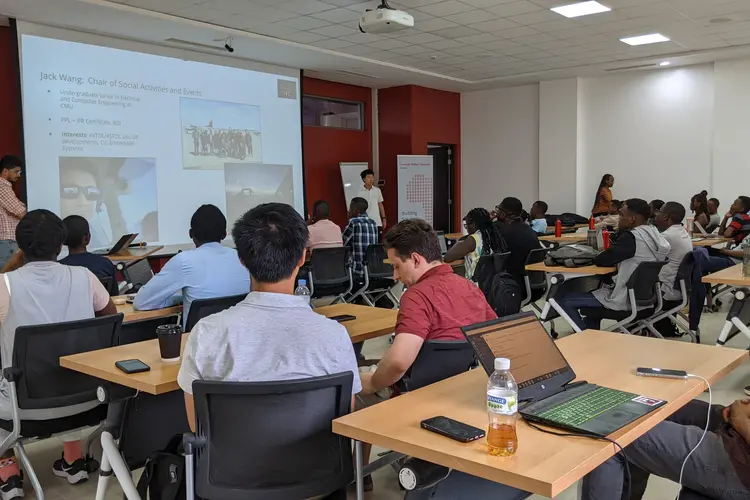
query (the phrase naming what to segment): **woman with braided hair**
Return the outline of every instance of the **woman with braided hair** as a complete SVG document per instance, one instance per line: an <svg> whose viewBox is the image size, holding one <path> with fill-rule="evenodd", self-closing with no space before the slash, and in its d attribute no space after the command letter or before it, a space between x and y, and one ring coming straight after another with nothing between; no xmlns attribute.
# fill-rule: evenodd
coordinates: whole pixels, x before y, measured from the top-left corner
<svg viewBox="0 0 750 500"><path fill-rule="evenodd" d="M507 245L497 226L493 224L489 212L483 208L473 208L464 219L469 236L455 244L445 256L444 261L449 262L465 259L466 279L472 279L479 259L482 255L490 255L494 253L501 253L507 251Z"/></svg>

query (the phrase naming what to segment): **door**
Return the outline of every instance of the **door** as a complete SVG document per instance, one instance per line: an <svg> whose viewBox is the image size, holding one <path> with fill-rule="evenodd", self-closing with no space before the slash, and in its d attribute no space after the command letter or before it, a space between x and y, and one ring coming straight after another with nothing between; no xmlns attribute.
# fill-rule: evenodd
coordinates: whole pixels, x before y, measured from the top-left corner
<svg viewBox="0 0 750 500"><path fill-rule="evenodd" d="M435 230L442 231L449 233L453 232L452 203L451 195L452 191L453 161L453 146L440 144L428 144L428 154L433 155L433 226Z"/></svg>

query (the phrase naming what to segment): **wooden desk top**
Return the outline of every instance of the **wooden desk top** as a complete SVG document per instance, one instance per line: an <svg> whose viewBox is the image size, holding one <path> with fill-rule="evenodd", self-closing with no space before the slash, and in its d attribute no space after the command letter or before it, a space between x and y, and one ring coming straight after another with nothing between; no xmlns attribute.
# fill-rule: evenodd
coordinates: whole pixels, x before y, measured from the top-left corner
<svg viewBox="0 0 750 500"><path fill-rule="evenodd" d="M122 305L116 305L118 313L124 313L124 323L171 316L179 314L183 311L182 305L175 306L167 308L145 311L134 310L133 305L134 304L126 303ZM125 298L128 296L121 296L117 297L112 298Z"/></svg>
<svg viewBox="0 0 750 500"><path fill-rule="evenodd" d="M701 239L697 241L692 241L693 247L711 247L715 245L724 244L734 241L730 238L723 238L716 236L710 236ZM695 238L701 238L699 235Z"/></svg>
<svg viewBox="0 0 750 500"><path fill-rule="evenodd" d="M539 239L541 241L550 241L562 243L570 243L585 242L587 239L587 234L581 233L571 233L567 234L563 234L559 237L554 236L554 234L550 235L540 236Z"/></svg>
<svg viewBox="0 0 750 500"><path fill-rule="evenodd" d="M705 276L701 279L703 283L714 284L722 284L738 286L750 286L750 277L743 277L742 270L742 264L738 264L736 265L725 269Z"/></svg>
<svg viewBox="0 0 750 500"><path fill-rule="evenodd" d="M457 240L461 239L464 235L460 232L456 233L449 233L445 234L445 238L451 240Z"/></svg>
<svg viewBox="0 0 750 500"><path fill-rule="evenodd" d="M146 258L159 251L164 247L162 246L147 246L143 247L135 247L124 249L114 254L105 256L114 262L126 262L138 260Z"/></svg>
<svg viewBox="0 0 750 500"><path fill-rule="evenodd" d="M554 436L536 431L522 421L518 422L519 450L512 458L493 457L488 454L484 440L463 444L422 429L419 422L427 418L442 415L482 429L487 429L486 396L487 374L480 368L342 417L333 422L333 431L346 436L551 498L558 494L615 454L617 450L612 444L586 439ZM557 344L581 380L668 401L667 405L609 436L625 447L704 391L704 383L695 379L673 380L635 376L635 368L641 366L652 366L681 369L703 376L713 384L747 359L748 351L594 331L585 331L559 340Z"/></svg>
<svg viewBox="0 0 750 500"><path fill-rule="evenodd" d="M563 226L562 229L563 231L570 230L576 230L582 228L588 228L589 224L587 223L585 224L577 224L573 226ZM552 225L548 225L546 233L554 235L555 230L555 226L553 223Z"/></svg>
<svg viewBox="0 0 750 500"><path fill-rule="evenodd" d="M352 304L337 304L333 305L315 308L314 311L328 317L343 315L351 315L356 316L355 320L348 321L340 323L347 329L353 343L360 342L392 333L393 333L395 328L398 310L392 309L376 308L367 306Z"/></svg>
<svg viewBox="0 0 750 500"><path fill-rule="evenodd" d="M601 267L592 265L574 268L570 268L563 266L548 266L543 263L529 264L524 268L528 271L541 271L549 273L575 274L590 275L605 275L614 273L617 271L616 267Z"/></svg>

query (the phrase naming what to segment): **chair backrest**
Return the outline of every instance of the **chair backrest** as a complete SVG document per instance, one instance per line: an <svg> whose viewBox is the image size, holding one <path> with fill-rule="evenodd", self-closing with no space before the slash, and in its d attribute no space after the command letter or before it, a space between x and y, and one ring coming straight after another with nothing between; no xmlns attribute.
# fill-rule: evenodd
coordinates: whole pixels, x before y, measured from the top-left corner
<svg viewBox="0 0 750 500"><path fill-rule="evenodd" d="M392 279L393 275L393 266L384 262L387 257L387 254L382 244L372 244L374 245L369 245L366 251L364 263L367 269L369 278L372 279Z"/></svg>
<svg viewBox="0 0 750 500"><path fill-rule="evenodd" d="M60 366L59 358L65 356L114 346L123 320L123 314L114 315L76 321L39 325L22 326L16 329L14 344L12 366L21 373L16 383L19 409L38 409L57 408L97 400L96 392L101 380Z"/></svg>
<svg viewBox="0 0 750 500"><path fill-rule="evenodd" d="M247 297L247 294L229 296L215 298L195 300L191 303L185 327L185 332L190 332L198 321L208 316L225 310L236 305Z"/></svg>
<svg viewBox="0 0 750 500"><path fill-rule="evenodd" d="M154 275L153 271L147 259L141 259L124 266L121 270L127 282L133 285L133 288L137 290L148 282Z"/></svg>
<svg viewBox="0 0 750 500"><path fill-rule="evenodd" d="M331 426L333 420L350 412L353 373L346 373L298 380L263 382L226 382L194 381L193 386L198 436L207 442L196 450L196 494L203 498L229 500L255 498L270 500L286 500L292 498L308 498L330 493L345 487L353 478L353 464L350 439L332 433Z"/></svg>
<svg viewBox="0 0 750 500"><path fill-rule="evenodd" d="M351 264L351 248L346 246L341 247L327 248L317 248L312 250L310 261L310 272L315 286L340 285L349 281L349 268Z"/></svg>
<svg viewBox="0 0 750 500"><path fill-rule="evenodd" d="M114 277L110 276L99 276L97 277L109 294L111 296L115 296L119 294L116 281Z"/></svg>
<svg viewBox="0 0 750 500"><path fill-rule="evenodd" d="M431 340L425 342L411 367L397 384L398 388L404 392L412 391L462 373L476 365L476 359L474 350L469 342L465 341L441 340Z"/></svg>
<svg viewBox="0 0 750 500"><path fill-rule="evenodd" d="M532 289L538 287L542 287L546 288L546 273L542 271L526 271L524 266L524 272L529 278ZM545 259L550 250L549 248L540 248L536 249L532 249L529 253L526 260L526 265L534 264L544 262Z"/></svg>
<svg viewBox="0 0 750 500"><path fill-rule="evenodd" d="M627 281L627 288L634 291L636 305L640 307L652 306L656 297L656 285L659 279L659 274L666 261L654 261L650 262L640 262Z"/></svg>
<svg viewBox="0 0 750 500"><path fill-rule="evenodd" d="M681 281L685 281L686 285L686 290L689 294L692 288L692 277L695 264L695 259L692 251L686 254L679 266L675 280L674 287L675 290L681 290L680 285Z"/></svg>
<svg viewBox="0 0 750 500"><path fill-rule="evenodd" d="M123 345L150 340L157 339L156 331L157 327L164 325L178 323L178 317L176 316L161 317L159 318L128 322L123 324L120 329L117 340L117 345Z"/></svg>

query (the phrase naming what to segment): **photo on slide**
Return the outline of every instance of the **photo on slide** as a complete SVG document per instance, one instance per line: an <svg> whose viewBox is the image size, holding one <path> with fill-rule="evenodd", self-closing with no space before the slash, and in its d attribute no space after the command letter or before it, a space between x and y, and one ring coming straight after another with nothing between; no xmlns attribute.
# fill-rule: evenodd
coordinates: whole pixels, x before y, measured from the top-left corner
<svg viewBox="0 0 750 500"><path fill-rule="evenodd" d="M154 242L159 241L157 202L156 160L150 158L59 157L60 204L60 214L62 218L72 215L81 215L89 222L91 235L90 249L104 248L112 245L124 234L139 233L137 241Z"/></svg>
<svg viewBox="0 0 750 500"><path fill-rule="evenodd" d="M182 97L180 102L183 169L222 169L225 164L238 163L258 163L262 161L261 142L261 119L260 106Z"/></svg>
<svg viewBox="0 0 750 500"><path fill-rule="evenodd" d="M273 202L283 203L294 206L293 170L292 165L244 164L224 164L227 219L230 226L246 212L259 204Z"/></svg>

